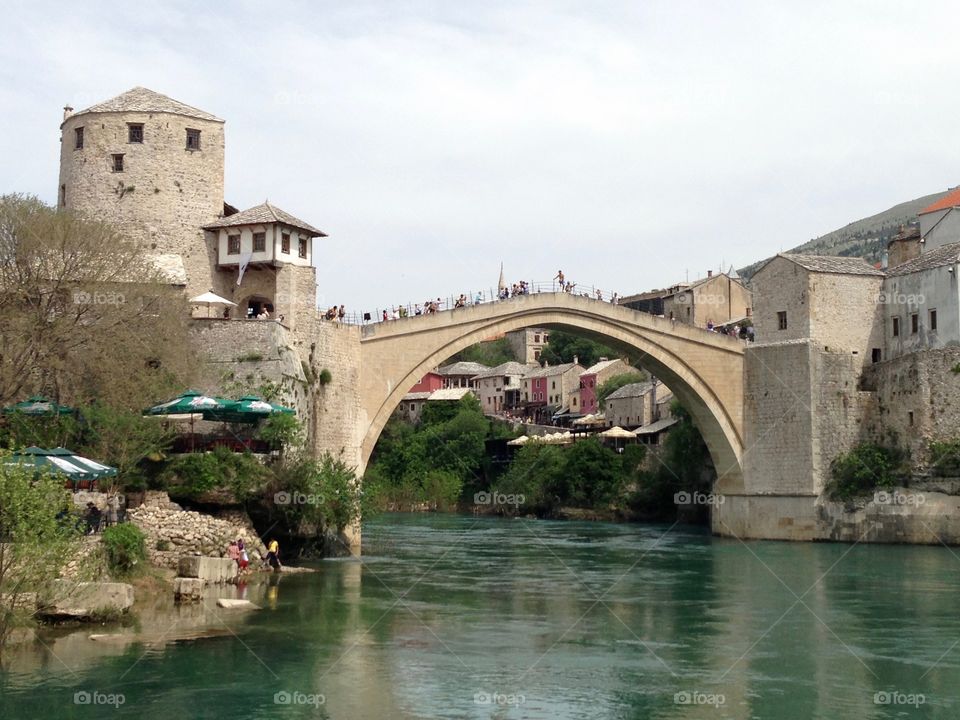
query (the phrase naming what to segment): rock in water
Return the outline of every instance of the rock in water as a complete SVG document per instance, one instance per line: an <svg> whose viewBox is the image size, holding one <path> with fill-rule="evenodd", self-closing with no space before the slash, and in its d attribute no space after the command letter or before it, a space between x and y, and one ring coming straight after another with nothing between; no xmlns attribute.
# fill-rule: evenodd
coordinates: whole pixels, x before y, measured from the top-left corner
<svg viewBox="0 0 960 720"><path fill-rule="evenodd" d="M226 609L249 609L253 610L257 609L261 609L260 607L247 600L221 598L217 600L217 606Z"/></svg>

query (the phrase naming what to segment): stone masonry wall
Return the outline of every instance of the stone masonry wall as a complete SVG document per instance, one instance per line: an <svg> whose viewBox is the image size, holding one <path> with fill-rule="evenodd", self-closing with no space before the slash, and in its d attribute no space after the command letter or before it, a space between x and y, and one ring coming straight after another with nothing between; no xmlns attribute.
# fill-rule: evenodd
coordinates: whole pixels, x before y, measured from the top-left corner
<svg viewBox="0 0 960 720"><path fill-rule="evenodd" d="M62 125L59 196L66 207L100 220L114 223L139 241L148 252L177 254L183 257L188 279L187 292L190 297L216 286L213 275L216 259L212 238L206 238L202 226L213 221L222 213L224 197L224 123L167 113L105 113L80 113L69 116ZM201 130L200 151L186 150L187 128ZM128 123L144 124L142 143L128 143ZM113 172L112 154L124 154L123 172ZM84 147L75 149L75 130L84 127Z"/></svg>
<svg viewBox="0 0 960 720"><path fill-rule="evenodd" d="M754 305L753 318L757 342L770 343L804 339L810 337L808 302L807 274L805 270L786 258L774 257L752 279L750 288L752 292ZM779 329L777 313L781 311L787 312L787 327L784 331Z"/></svg>
<svg viewBox="0 0 960 720"><path fill-rule="evenodd" d="M960 369L960 348L953 347L913 353L872 365L864 372L864 385L876 390L876 412L867 424L866 433L873 440L886 443L895 442L910 450L913 461L922 466L929 461L928 444L933 440L950 440L960 437L960 373L954 372L954 368Z"/></svg>
<svg viewBox="0 0 960 720"><path fill-rule="evenodd" d="M809 290L810 334L823 348L832 352L844 351L856 356L860 367L870 362L872 348L883 349L883 315L881 302L882 277L870 276L811 273L809 277Z"/></svg>

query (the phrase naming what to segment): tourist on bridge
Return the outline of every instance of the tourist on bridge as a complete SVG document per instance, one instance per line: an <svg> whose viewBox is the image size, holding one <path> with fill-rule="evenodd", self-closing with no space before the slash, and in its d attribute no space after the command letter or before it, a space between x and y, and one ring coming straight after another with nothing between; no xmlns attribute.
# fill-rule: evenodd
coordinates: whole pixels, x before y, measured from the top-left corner
<svg viewBox="0 0 960 720"><path fill-rule="evenodd" d="M558 270L557 275L552 279L558 281L561 290L563 290L565 286L565 278L564 274L562 270Z"/></svg>

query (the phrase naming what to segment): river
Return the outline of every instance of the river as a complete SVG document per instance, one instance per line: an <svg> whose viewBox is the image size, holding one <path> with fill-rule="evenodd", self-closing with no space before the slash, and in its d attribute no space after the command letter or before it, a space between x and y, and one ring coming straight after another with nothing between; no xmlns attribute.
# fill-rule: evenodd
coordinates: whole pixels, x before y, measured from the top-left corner
<svg viewBox="0 0 960 720"><path fill-rule="evenodd" d="M960 555L944 547L738 542L684 527L476 518L451 515L388 515L365 524L363 559L318 562L318 573L280 577L277 585L251 585L247 596L264 607L255 613L197 608L169 614L166 628L127 628L125 639L88 640L90 633L115 633L110 627L61 633L13 658L2 675L2 719L88 718L370 718L728 718L787 719L960 718Z"/></svg>

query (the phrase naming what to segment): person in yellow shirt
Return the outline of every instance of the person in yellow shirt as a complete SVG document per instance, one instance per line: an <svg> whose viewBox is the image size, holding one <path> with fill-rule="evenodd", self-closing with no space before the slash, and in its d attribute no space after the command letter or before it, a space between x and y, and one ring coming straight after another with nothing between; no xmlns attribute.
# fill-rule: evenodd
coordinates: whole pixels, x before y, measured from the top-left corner
<svg viewBox="0 0 960 720"><path fill-rule="evenodd" d="M280 570L281 566L279 558L279 545L276 539L272 539L267 547L268 552L266 559L275 572Z"/></svg>

